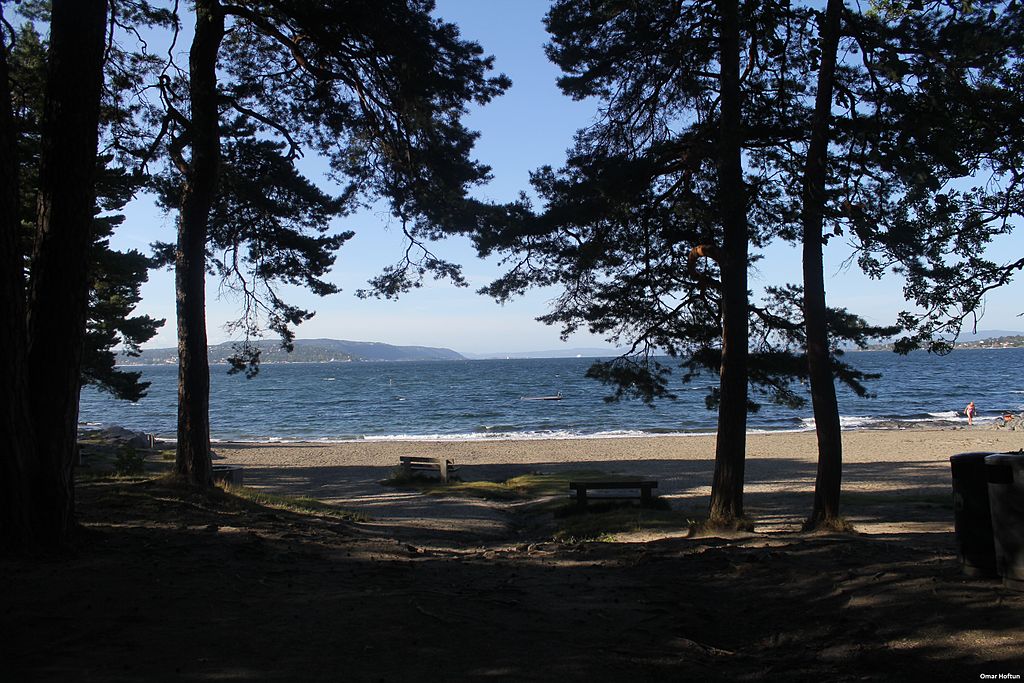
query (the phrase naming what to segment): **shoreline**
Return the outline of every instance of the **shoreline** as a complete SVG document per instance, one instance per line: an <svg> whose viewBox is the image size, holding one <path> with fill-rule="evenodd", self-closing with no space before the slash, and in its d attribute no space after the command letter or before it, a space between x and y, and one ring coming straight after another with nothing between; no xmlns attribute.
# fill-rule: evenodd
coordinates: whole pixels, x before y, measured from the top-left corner
<svg viewBox="0 0 1024 683"><path fill-rule="evenodd" d="M303 445L338 445L367 443L438 444L460 443L541 442L621 440L716 438L717 431L713 430L686 432L645 432L636 430L589 433L502 432L496 433L412 434L375 435L352 437L321 437L299 438L277 437L253 438L211 438L211 446L229 446L235 444L250 446ZM987 422L969 427L965 424L951 423L943 425L932 423L924 424L909 421L904 424L880 426L876 425L842 428L843 439L850 435L865 433L886 433L929 432L1006 433ZM747 439L778 435L815 434L814 426L789 429L753 429L746 432ZM176 437L153 434L158 441L171 444L176 443Z"/></svg>
<svg viewBox="0 0 1024 683"><path fill-rule="evenodd" d="M212 445L219 462L266 467L346 467L351 466L394 467L400 455L415 454L450 458L459 464L511 464L578 463L609 461L665 461L684 460L714 463L715 434L697 435L661 435L603 438L452 440L366 440L339 442L310 441L282 442L219 442ZM1013 452L1024 448L1024 432L1004 431L979 426L973 428L852 430L843 432L844 463L912 462L947 463L950 455L969 451ZM812 430L747 434L747 460L785 459L790 462L815 463L817 458L816 434Z"/></svg>

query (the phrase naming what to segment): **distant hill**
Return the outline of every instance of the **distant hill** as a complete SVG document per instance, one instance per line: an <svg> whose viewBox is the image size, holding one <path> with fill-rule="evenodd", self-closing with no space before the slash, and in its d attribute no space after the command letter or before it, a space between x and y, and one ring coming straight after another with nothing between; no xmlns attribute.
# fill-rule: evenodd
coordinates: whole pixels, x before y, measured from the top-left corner
<svg viewBox="0 0 1024 683"><path fill-rule="evenodd" d="M982 348L986 349L997 348L1015 348L1024 347L1024 334L1020 333L1017 333L1008 335L982 338L970 341L957 341L956 348L962 349L973 349Z"/></svg>
<svg viewBox="0 0 1024 683"><path fill-rule="evenodd" d="M1019 337L1024 336L1024 331L996 330L980 330L975 333L965 330L959 335L958 346L967 342L973 342L1008 337Z"/></svg>
<svg viewBox="0 0 1024 683"><path fill-rule="evenodd" d="M962 333L954 345L956 349L983 349L1016 348L1024 347L1024 332L1016 331L993 330L989 331L979 331L975 333ZM893 348L892 343L868 346L867 350L889 350Z"/></svg>
<svg viewBox="0 0 1024 683"><path fill-rule="evenodd" d="M451 349L414 346L397 346L376 342L362 342L327 339L300 339L294 341L294 351L289 353L282 350L278 341L261 341L254 343L261 351L261 362L268 363L330 362L332 361L349 362L415 361L434 360L461 360L465 357ZM119 363L127 365L177 364L177 348L147 349L137 358L123 356L119 358ZM224 362L233 353L232 342L226 342L209 347L208 357L211 364Z"/></svg>

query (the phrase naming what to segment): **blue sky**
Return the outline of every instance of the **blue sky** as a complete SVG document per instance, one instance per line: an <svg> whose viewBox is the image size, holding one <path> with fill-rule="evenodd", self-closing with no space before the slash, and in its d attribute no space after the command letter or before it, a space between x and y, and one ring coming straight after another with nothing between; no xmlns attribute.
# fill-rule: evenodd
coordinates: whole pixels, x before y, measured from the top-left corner
<svg viewBox="0 0 1024 683"><path fill-rule="evenodd" d="M360 300L353 293L401 253L401 231L389 225L387 213L368 211L339 222L337 228L356 230L356 236L342 248L330 279L343 288L341 293L322 300L299 290L288 290L288 301L316 310L318 315L297 329L298 338L326 337L407 345L441 346L472 353L606 346L601 339L581 332L562 344L557 330L533 320L546 312L554 291L537 291L502 307L474 292L500 272L496 262L478 260L466 241L450 239L436 248L439 255L462 264L471 286L463 289L433 280L397 301ZM512 90L485 107L473 110L466 123L481 134L474 155L493 169L494 180L476 193L481 197L499 201L511 200L528 185L528 172L544 164L559 166L577 128L587 125L595 113L595 103L568 100L554 85L559 71L547 61L542 48L547 39L541 22L549 4L548 0L438 0L438 15L459 25L465 37L480 42L488 53L496 56L496 69L512 78ZM830 304L846 307L876 323L890 322L905 305L897 281L872 282L855 268L841 268L849 252L835 239L825 252ZM126 223L113 239L113 247L146 250L151 241L174 241L174 215L162 215L149 198L141 197L128 207ZM152 272L137 311L169 320L147 348L175 346L173 274L165 271ZM990 296L979 329L1024 330L1022 285L1017 282ZM770 248L752 276L751 287L799 279L800 251L782 243ZM211 344L231 339L222 326L235 315L237 301L219 295L217 282L208 281L208 333ZM1008 259L1024 256L1023 232L999 241L996 249Z"/></svg>

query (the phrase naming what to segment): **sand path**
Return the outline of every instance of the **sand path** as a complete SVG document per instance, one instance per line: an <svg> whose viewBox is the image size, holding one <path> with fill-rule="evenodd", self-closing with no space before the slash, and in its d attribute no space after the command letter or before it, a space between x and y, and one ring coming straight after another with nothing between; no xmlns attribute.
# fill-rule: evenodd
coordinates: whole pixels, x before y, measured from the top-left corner
<svg viewBox="0 0 1024 683"><path fill-rule="evenodd" d="M708 506L713 468L714 438L709 436L680 437L450 442L380 442L265 444L217 444L218 463L243 465L246 485L294 495L306 495L366 514L384 535L427 542L433 540L459 544L516 539L514 507L507 503L459 497L437 497L380 485L404 454L443 456L458 462L462 479L500 481L523 473L592 470L657 479L659 496L668 499L673 507L701 516ZM844 434L844 514L861 533L872 534L947 535L953 528L947 500L951 492L948 456L965 451L1012 451L1024 448L1024 432L1005 432L980 426L971 429L850 431ZM745 493L746 510L760 532L796 531L810 510L816 470L816 446L813 432L756 434L749 435Z"/></svg>

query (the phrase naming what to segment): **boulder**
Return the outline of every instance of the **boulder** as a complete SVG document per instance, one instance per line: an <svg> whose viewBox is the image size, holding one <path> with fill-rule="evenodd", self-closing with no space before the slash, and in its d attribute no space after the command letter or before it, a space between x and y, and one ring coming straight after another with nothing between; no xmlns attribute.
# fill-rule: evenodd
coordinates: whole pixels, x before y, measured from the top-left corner
<svg viewBox="0 0 1024 683"><path fill-rule="evenodd" d="M100 438L117 444L146 449L153 448L154 440L153 435L142 432L136 432L120 426L112 426L103 429L97 433Z"/></svg>

